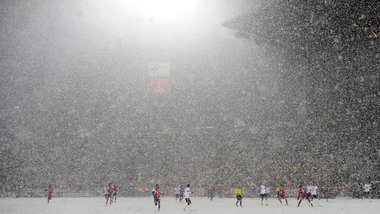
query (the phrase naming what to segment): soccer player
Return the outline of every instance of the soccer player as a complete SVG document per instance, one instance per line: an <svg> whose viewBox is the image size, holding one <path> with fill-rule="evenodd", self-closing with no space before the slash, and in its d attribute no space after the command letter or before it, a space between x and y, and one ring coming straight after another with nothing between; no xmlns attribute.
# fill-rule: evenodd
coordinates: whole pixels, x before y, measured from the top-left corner
<svg viewBox="0 0 380 214"><path fill-rule="evenodd" d="M190 206L191 202L190 197L192 193L190 189L190 184L187 184L187 186L184 190L184 194L185 200L187 204L183 209L185 212L188 207L189 207L190 211L191 210Z"/></svg>
<svg viewBox="0 0 380 214"><path fill-rule="evenodd" d="M321 189L321 191L320 200L322 198L326 198L326 202L328 202L328 190L327 186L323 186Z"/></svg>
<svg viewBox="0 0 380 214"><path fill-rule="evenodd" d="M277 196L279 197L277 197L281 204L282 206L282 203L281 198L285 199L287 207L288 205L287 197L285 191L285 190L283 186L284 185L281 185L277 193Z"/></svg>
<svg viewBox="0 0 380 214"><path fill-rule="evenodd" d="M161 194L159 190L159 186L157 183L155 187L152 191L152 193L154 200L155 206L159 205L158 206L158 211L160 211L160 198Z"/></svg>
<svg viewBox="0 0 380 214"><path fill-rule="evenodd" d="M370 196L371 184L370 185L368 181L367 184L364 184L364 191L363 198L361 199L368 198Z"/></svg>
<svg viewBox="0 0 380 214"><path fill-rule="evenodd" d="M108 203L108 199L110 202L110 206L112 203L113 188L112 183L109 183L109 186L107 187L107 191L106 206Z"/></svg>
<svg viewBox="0 0 380 214"><path fill-rule="evenodd" d="M266 205L267 207L268 205L267 199L268 197L267 193L267 189L264 184L263 182L262 185L260 187L261 203L262 207L264 205L263 202L263 201L265 197ZM268 190L269 192L269 189Z"/></svg>
<svg viewBox="0 0 380 214"><path fill-rule="evenodd" d="M307 198L309 199L308 203L309 207L312 200L311 197L311 192L313 187L311 184L307 186L306 187L305 189L307 193Z"/></svg>
<svg viewBox="0 0 380 214"><path fill-rule="evenodd" d="M118 189L116 185L113 185L113 195L115 203L116 203L117 195L117 193Z"/></svg>
<svg viewBox="0 0 380 214"><path fill-rule="evenodd" d="M311 196L311 201L313 201L313 200L318 198L317 193L318 187L316 186L312 186L310 187L311 189L310 188ZM320 200L319 203L320 205Z"/></svg>
<svg viewBox="0 0 380 214"><path fill-rule="evenodd" d="M180 193L181 188L179 187L175 189L175 199L177 200L178 199L179 201Z"/></svg>
<svg viewBox="0 0 380 214"><path fill-rule="evenodd" d="M183 200L184 196L184 189L183 185L181 185L179 193L179 202L181 202Z"/></svg>
<svg viewBox="0 0 380 214"><path fill-rule="evenodd" d="M208 190L208 196L210 200L211 202L215 196L215 189L212 185Z"/></svg>
<svg viewBox="0 0 380 214"><path fill-rule="evenodd" d="M51 185L50 184L46 190L45 188L45 192L47 192L47 198L48 196L47 201L49 205L49 202L52 198L53 189Z"/></svg>
<svg viewBox="0 0 380 214"><path fill-rule="evenodd" d="M242 193L240 185L239 185L235 191L236 199L237 197L236 206L238 206L239 201L240 203L240 208L242 205Z"/></svg>
<svg viewBox="0 0 380 214"><path fill-rule="evenodd" d="M310 204L311 202L311 206L313 206L312 202L310 200L306 191L302 186L302 185L299 186L300 188L298 192L298 195L297 200L299 200L301 196L301 200L299 202L297 207L299 207L302 201L302 200L306 198L307 199Z"/></svg>

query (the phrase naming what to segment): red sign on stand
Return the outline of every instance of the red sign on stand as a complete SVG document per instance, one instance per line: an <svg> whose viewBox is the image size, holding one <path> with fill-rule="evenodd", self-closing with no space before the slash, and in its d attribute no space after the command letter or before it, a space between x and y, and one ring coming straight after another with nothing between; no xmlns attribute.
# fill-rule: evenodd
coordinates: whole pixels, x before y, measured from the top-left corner
<svg viewBox="0 0 380 214"><path fill-rule="evenodd" d="M168 79L150 79L149 82L149 92L152 93L169 93L170 91L170 80Z"/></svg>

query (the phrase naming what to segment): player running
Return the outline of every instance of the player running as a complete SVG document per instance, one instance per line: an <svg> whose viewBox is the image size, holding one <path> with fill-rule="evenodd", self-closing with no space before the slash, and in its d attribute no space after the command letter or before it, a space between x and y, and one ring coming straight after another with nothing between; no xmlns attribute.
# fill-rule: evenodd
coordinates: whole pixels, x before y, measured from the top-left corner
<svg viewBox="0 0 380 214"><path fill-rule="evenodd" d="M262 207L264 205L263 202L263 201L265 198L266 206L268 206L268 202L267 200L268 198L266 185L265 187L264 183L262 183L262 185L260 187L261 203ZM269 192L269 189L268 190Z"/></svg>
<svg viewBox="0 0 380 214"><path fill-rule="evenodd" d="M116 203L118 189L116 185L113 185L113 192L114 202Z"/></svg>
<svg viewBox="0 0 380 214"><path fill-rule="evenodd" d="M215 196L215 189L212 185L208 190L208 196L210 200L211 202Z"/></svg>
<svg viewBox="0 0 380 214"><path fill-rule="evenodd" d="M110 202L110 206L112 203L113 188L112 183L109 183L109 186L107 187L107 191L106 206L108 203L108 199Z"/></svg>
<svg viewBox="0 0 380 214"><path fill-rule="evenodd" d="M371 187L371 183L370 185L368 181L367 184L364 184L364 193L362 199L363 200L365 198L369 198L370 194L370 190L373 189Z"/></svg>
<svg viewBox="0 0 380 214"><path fill-rule="evenodd" d="M161 194L159 190L159 186L157 183L155 187L152 191L152 194L154 199L154 203L156 207L158 204L158 211L160 211L160 198Z"/></svg>
<svg viewBox="0 0 380 214"><path fill-rule="evenodd" d="M307 193L307 199L308 197L310 201L312 201L311 192L313 187L311 184L307 186L306 187L305 189ZM310 207L310 203L308 200L308 204Z"/></svg>
<svg viewBox="0 0 380 214"><path fill-rule="evenodd" d="M52 198L53 189L51 185L49 185L47 189L45 189L46 194L47 192L47 202L49 205L49 202Z"/></svg>
<svg viewBox="0 0 380 214"><path fill-rule="evenodd" d="M175 199L178 200L179 200L180 194L180 192L181 188L179 187L175 189Z"/></svg>
<svg viewBox="0 0 380 214"><path fill-rule="evenodd" d="M236 199L237 197L236 206L238 206L239 201L240 203L240 208L242 205L242 193L240 185L239 185L235 191Z"/></svg>
<svg viewBox="0 0 380 214"><path fill-rule="evenodd" d="M312 200L318 198L317 195L318 186L311 186L311 198Z"/></svg>
<svg viewBox="0 0 380 214"><path fill-rule="evenodd" d="M327 186L323 186L321 189L321 194L319 199L324 198L326 198L326 202L328 202L328 190Z"/></svg>
<svg viewBox="0 0 380 214"><path fill-rule="evenodd" d="M302 200L306 198L311 205L312 206L313 206L312 202L310 200L306 191L302 186L302 185L299 186L300 188L298 192L298 195L297 200L299 200L301 196L301 200L299 202L297 207L299 207L302 201Z"/></svg>
<svg viewBox="0 0 380 214"><path fill-rule="evenodd" d="M179 193L179 202L181 202L183 200L184 196L184 189L183 185L181 185Z"/></svg>
<svg viewBox="0 0 380 214"><path fill-rule="evenodd" d="M187 204L183 209L185 212L187 208L191 209L189 210L192 211L191 206L190 208L191 202L190 197L192 193L190 189L190 184L187 184L187 186L184 190L184 194L185 200Z"/></svg>
<svg viewBox="0 0 380 214"><path fill-rule="evenodd" d="M282 205L283 205L281 199L281 198L285 199L286 205L288 206L287 196L286 195L285 190L283 186L282 184L278 190L277 195L279 197L277 197L281 204Z"/></svg>

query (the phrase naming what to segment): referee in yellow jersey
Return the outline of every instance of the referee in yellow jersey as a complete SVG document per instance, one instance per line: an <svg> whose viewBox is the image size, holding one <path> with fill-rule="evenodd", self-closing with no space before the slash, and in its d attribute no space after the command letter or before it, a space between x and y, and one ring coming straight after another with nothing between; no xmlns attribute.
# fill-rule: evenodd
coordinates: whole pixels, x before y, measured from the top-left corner
<svg viewBox="0 0 380 214"><path fill-rule="evenodd" d="M236 198L237 198L236 205L237 207L240 200L240 206L242 206L242 194L240 184L235 191Z"/></svg>

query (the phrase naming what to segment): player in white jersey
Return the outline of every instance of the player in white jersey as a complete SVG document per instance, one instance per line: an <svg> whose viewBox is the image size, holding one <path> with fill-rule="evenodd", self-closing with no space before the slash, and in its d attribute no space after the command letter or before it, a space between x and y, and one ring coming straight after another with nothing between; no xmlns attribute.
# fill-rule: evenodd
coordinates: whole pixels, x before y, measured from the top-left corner
<svg viewBox="0 0 380 214"><path fill-rule="evenodd" d="M112 184L111 182L107 188L107 194L108 192L106 200L106 206L108 203L108 199L110 202L110 206L112 203L113 188Z"/></svg>
<svg viewBox="0 0 380 214"><path fill-rule="evenodd" d="M192 193L190 189L190 184L187 184L187 186L184 191L184 195L186 203L187 203L185 207L183 209L185 212L188 207L191 211L190 203L191 205L191 202L190 197Z"/></svg>
<svg viewBox="0 0 380 214"><path fill-rule="evenodd" d="M313 201L313 200L318 198L317 192L318 188L317 186L312 186L310 187L311 189L310 188L311 196L311 201ZM320 206L321 201L319 200L318 201Z"/></svg>
<svg viewBox="0 0 380 214"><path fill-rule="evenodd" d="M180 193L181 188L179 187L175 189L175 199L177 200L178 199L179 201Z"/></svg>
<svg viewBox="0 0 380 214"><path fill-rule="evenodd" d="M364 192L362 200L363 199L365 198L363 197L368 198L370 195L371 188L371 184L369 184L369 182L366 184L364 184Z"/></svg>
<svg viewBox="0 0 380 214"><path fill-rule="evenodd" d="M311 196L311 191L313 186L312 185L308 185L307 187L306 185L306 194L308 195L305 197L309 199L307 202L309 206L309 207L314 205L311 204L313 204L311 198L310 200Z"/></svg>
<svg viewBox="0 0 380 214"><path fill-rule="evenodd" d="M306 186L306 191L310 198L312 186L311 185L307 185L309 186Z"/></svg>
<svg viewBox="0 0 380 214"><path fill-rule="evenodd" d="M313 201L314 197L316 200L317 196L317 192L318 188L317 186L313 186L309 187L311 188L310 192L311 190L311 198Z"/></svg>
<svg viewBox="0 0 380 214"><path fill-rule="evenodd" d="M263 202L263 201L265 198L266 206L268 206L268 203L267 198L268 200L267 188L264 184L263 182L262 185L260 187L261 203L262 207L264 205Z"/></svg>

